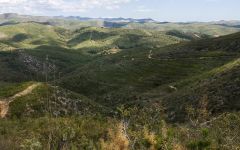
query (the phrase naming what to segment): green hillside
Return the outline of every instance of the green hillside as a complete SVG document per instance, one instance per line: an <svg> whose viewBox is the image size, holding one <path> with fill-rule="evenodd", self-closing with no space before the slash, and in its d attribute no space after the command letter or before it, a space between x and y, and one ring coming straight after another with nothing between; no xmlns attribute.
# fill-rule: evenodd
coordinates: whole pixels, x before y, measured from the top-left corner
<svg viewBox="0 0 240 150"><path fill-rule="evenodd" d="M176 85L173 83L185 80L219 67L240 57L238 51L229 52L221 49L217 49L212 51L207 51L203 49L203 51L198 51L198 46L191 51L191 46L188 44L175 49L172 46L152 51L153 55L150 60L148 56L150 51L142 50L138 50L138 53L134 53L134 50L130 50L116 54L116 55L100 58L75 71L70 75L64 79L62 84L70 89L84 94L94 98L100 99L102 103L106 103L111 106L126 103L132 103L131 98L134 102L134 98L140 93L150 91L163 85L167 87ZM171 87L164 90L171 91ZM97 97L101 95L101 99ZM232 41L229 43L224 44L231 44ZM162 95L157 96L161 97Z"/></svg>
<svg viewBox="0 0 240 150"><path fill-rule="evenodd" d="M235 27L226 27L222 25L194 23L188 24L174 24L168 23L164 24L146 23L138 24L130 23L121 28L87 27L71 30L64 28L64 25L42 23L50 19L43 17L41 21L29 22L36 17L22 16L23 22L0 25L0 149L82 149L119 150L138 149L142 150L175 149L179 150L186 149L237 149L239 145L240 104L239 100L240 78L240 34ZM14 20L15 16L6 16ZM217 35L226 35L213 38Z"/></svg>
<svg viewBox="0 0 240 150"><path fill-rule="evenodd" d="M62 31L63 29L61 30L55 27L43 25L38 23L19 23L21 24L13 25L1 26L0 29L1 34L5 36L1 39L0 39L2 43L11 47L18 48L34 48L41 45L59 45L64 46L65 40L66 40L64 36Z"/></svg>
<svg viewBox="0 0 240 150"><path fill-rule="evenodd" d="M119 29L115 29L97 28L92 27L88 28L85 28L78 30L75 31L72 39L68 41L68 44L71 48L81 50L85 52L86 51L91 54L107 54L116 53L125 49L136 48L138 47L143 48L162 47L166 45L174 44L180 42L182 39L175 36L167 35L165 33L148 31L142 30L133 30Z"/></svg>
<svg viewBox="0 0 240 150"><path fill-rule="evenodd" d="M239 102L239 98L238 100L239 94L238 90L239 88L239 58L221 67L212 70L190 81L189 80L190 84L184 87L180 88L180 90L173 93L169 95L164 98L164 102L169 107L169 111L173 111L177 113L171 114L171 118L174 119L174 117L180 119L184 118L184 114L186 114L186 108L190 106L196 109L201 107L203 100L206 104L206 109L208 109L210 115L216 115L220 114L224 112L232 112L239 111L240 107ZM182 82L187 82L186 80Z"/></svg>
<svg viewBox="0 0 240 150"><path fill-rule="evenodd" d="M162 60L167 57L169 59L176 59L196 61L204 63L208 67L215 62L219 62L218 66L213 67L199 73L188 78L170 83L166 85L160 86L157 88L146 92L143 97L149 97L155 101L159 101L159 96L163 98L160 99L169 110L167 111L171 113L170 119L184 119L186 114L186 107L190 106L196 109L200 106L202 100L206 101L208 110L211 115L215 115L220 114L227 111L238 111L239 109L238 94L240 93L237 92L239 76L238 78L239 58L240 57L239 52L240 48L238 43L240 38L239 33L219 38L208 40L204 40L185 44L166 52L160 56ZM175 53L175 55L168 56L173 53Z"/></svg>
<svg viewBox="0 0 240 150"><path fill-rule="evenodd" d="M155 47L161 47L179 42L185 40L177 37L164 34L166 33L136 30L116 29L109 29L89 27L80 29L75 31L70 31L65 29L52 26L35 23L22 23L15 25L1 26L0 31L5 38L0 39L0 54L1 68L3 76L0 77L2 81L15 81L19 78L19 81L24 81L28 79L33 80L42 80L44 75L44 64L46 60L46 57L49 57L50 72L50 77L52 77L55 67L55 72L63 75L72 71L81 66L85 65L86 63L104 56L113 54L130 49L151 49Z"/></svg>

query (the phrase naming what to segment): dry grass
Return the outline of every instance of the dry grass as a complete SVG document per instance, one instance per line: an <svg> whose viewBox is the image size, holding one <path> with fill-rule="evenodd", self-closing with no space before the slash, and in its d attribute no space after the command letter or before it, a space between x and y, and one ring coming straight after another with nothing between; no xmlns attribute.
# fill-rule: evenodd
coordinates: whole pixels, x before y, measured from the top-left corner
<svg viewBox="0 0 240 150"><path fill-rule="evenodd" d="M101 139L100 140L100 146L102 150L128 150L129 148L129 141L125 134L124 135L123 129L123 125L121 122L115 130L113 129L109 129L108 134L107 140Z"/></svg>

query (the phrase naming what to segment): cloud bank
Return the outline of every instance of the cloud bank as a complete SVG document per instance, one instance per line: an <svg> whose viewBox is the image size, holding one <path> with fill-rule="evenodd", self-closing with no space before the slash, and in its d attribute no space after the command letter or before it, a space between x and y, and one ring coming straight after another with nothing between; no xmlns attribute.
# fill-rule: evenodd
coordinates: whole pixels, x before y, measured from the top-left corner
<svg viewBox="0 0 240 150"><path fill-rule="evenodd" d="M65 13L80 12L85 12L92 9L99 8L104 9L108 9L110 10L119 8L122 5L130 2L133 0L0 0L0 13L11 12L24 13L39 14L49 12L56 12L56 11Z"/></svg>

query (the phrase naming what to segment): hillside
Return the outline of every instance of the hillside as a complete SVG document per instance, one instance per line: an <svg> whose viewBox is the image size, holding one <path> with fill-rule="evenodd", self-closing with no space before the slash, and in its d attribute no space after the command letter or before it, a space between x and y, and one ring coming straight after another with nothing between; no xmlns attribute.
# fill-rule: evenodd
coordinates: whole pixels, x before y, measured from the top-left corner
<svg viewBox="0 0 240 150"><path fill-rule="evenodd" d="M3 76L0 77L2 81L17 81L16 77L20 81L26 81L27 79L42 80L44 75L44 64L46 60L46 57L49 57L49 70L50 76L52 76L55 68L56 73L62 72L62 74L67 73L77 68L77 66L82 65L99 57L113 54L130 49L147 49L155 47L161 47L187 40L175 36L167 35L161 32L156 32L136 30L118 29L109 29L90 27L84 28L74 31L67 30L62 28L36 23L22 23L14 25L2 26L1 25L0 30L2 37L0 40L0 54L1 68Z"/></svg>
<svg viewBox="0 0 240 150"><path fill-rule="evenodd" d="M2 26L0 28L0 34L5 35L0 39L2 43L11 47L18 48L34 48L41 45L59 45L64 46L65 40L66 40L63 34L65 30L50 26L37 23L19 23L21 24Z"/></svg>
<svg viewBox="0 0 240 150"><path fill-rule="evenodd" d="M75 31L72 39L68 41L68 46L69 46L74 49L83 50L81 51L86 51L91 54L111 54L116 53L125 49L136 48L141 48L162 47L166 45L174 44L184 40L175 36L164 34L166 33L141 30L116 29L96 28L91 27L89 28L85 28L78 30Z"/></svg>
<svg viewBox="0 0 240 150"><path fill-rule="evenodd" d="M187 43L185 44L167 46L167 47L148 49L138 49L138 53L135 53L136 49L130 49L127 51L123 51L116 54L102 57L90 62L64 77L62 84L65 87L88 96L101 100L101 103L105 103L112 106L120 104L129 103L135 99L139 99L137 95L143 92L147 92L162 86L167 87L174 86L178 83L181 85L180 83L185 80L189 80L195 76L201 75L212 70L222 66L233 61L239 57L239 33L236 34L210 40L205 40ZM171 88L164 90L171 91ZM183 88L177 86L177 88ZM158 98L162 96L158 95ZM126 97L126 92L128 93Z"/></svg>
<svg viewBox="0 0 240 150"><path fill-rule="evenodd" d="M160 100L166 107L171 119L183 119L186 114L186 108L190 106L196 109L200 107L201 109L202 101L206 102L206 108L212 116L217 115L227 111L233 112L239 110L239 99L237 98L239 94L238 92L239 85L238 87L239 74L238 70L239 66L239 49L240 51L239 43L240 35L238 33L223 37L210 40L204 40L196 42L187 43L164 53L158 56L162 59L166 58L171 59L194 60L199 62L206 63L207 66L209 66L215 62L219 62L219 66L211 68L207 70L183 80L176 81L169 84L161 86L151 91L146 92L143 97L151 97L155 101L159 101L159 96L162 97ZM158 91L164 91L163 93Z"/></svg>
<svg viewBox="0 0 240 150"><path fill-rule="evenodd" d="M41 21L28 17L8 14L11 16L0 17L1 20L18 18L20 22L0 25L0 109L2 118L0 122L0 149L107 149L111 150L146 149L234 149L239 147L239 131L240 117L239 113L240 105L239 101L240 49L240 34L236 28L204 23L178 24L170 23L162 24L151 22L140 23L132 22L122 28L87 27L71 30L65 28L61 25L53 24L47 24L42 22L50 19L43 17ZM159 28L148 27L149 24L154 25L159 24Z"/></svg>

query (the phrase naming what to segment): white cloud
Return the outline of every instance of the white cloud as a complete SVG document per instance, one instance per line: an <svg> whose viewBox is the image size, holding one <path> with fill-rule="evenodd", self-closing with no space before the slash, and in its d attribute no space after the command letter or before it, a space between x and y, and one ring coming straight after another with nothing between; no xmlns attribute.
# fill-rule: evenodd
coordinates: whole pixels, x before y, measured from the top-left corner
<svg viewBox="0 0 240 150"><path fill-rule="evenodd" d="M133 0L0 0L0 13L11 12L24 13L39 14L53 11L68 12L83 12L88 10L97 8L108 9L114 9L118 8L122 5L130 2Z"/></svg>
<svg viewBox="0 0 240 150"><path fill-rule="evenodd" d="M17 4L28 1L26 0L10 0L12 1L6 0L0 0L0 4L7 4L5 5L9 4L10 5Z"/></svg>

